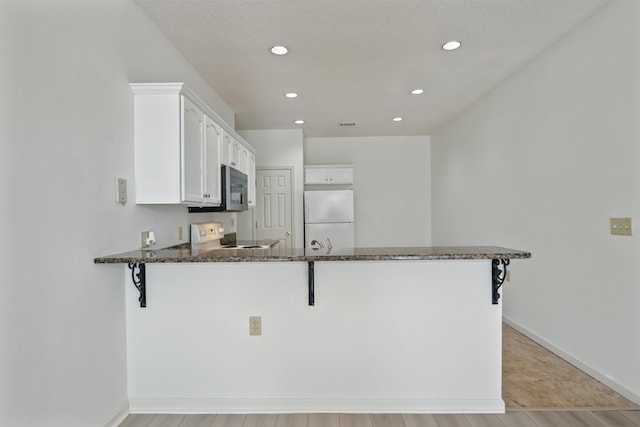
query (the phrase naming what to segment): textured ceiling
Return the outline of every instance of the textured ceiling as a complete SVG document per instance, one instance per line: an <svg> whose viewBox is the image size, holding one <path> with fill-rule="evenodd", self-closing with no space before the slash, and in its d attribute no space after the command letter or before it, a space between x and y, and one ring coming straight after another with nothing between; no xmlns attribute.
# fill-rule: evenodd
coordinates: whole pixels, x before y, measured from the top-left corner
<svg viewBox="0 0 640 427"><path fill-rule="evenodd" d="M306 136L428 135L490 90L604 4L608 0L135 0L235 112L237 129L288 129L303 128ZM441 44L452 39L463 41L462 48L452 52L442 51ZM289 47L289 54L279 57L272 55L268 48L280 44ZM408 94L412 88L422 88L426 93L418 96ZM286 99L283 94L293 91L300 95L295 99ZM356 127L339 127L338 122L356 122ZM396 115L405 118L401 123L391 122ZM294 125L294 119L305 119L305 125Z"/></svg>

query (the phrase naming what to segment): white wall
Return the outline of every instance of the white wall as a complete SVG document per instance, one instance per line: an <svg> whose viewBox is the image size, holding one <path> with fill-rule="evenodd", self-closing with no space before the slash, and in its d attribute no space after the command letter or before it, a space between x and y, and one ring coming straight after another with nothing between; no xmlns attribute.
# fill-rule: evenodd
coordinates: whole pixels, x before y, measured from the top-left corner
<svg viewBox="0 0 640 427"><path fill-rule="evenodd" d="M177 226L196 221L182 208L139 206L134 205L133 136L133 107L129 81L184 81L232 125L233 113L208 86L190 65L131 1L5 1L0 2L1 126L0 221L0 426L101 426L126 409L125 285L125 265L93 265L93 257L138 248L140 230L154 229L161 245L177 242ZM115 177L128 179L129 202L125 207L115 204Z"/></svg>
<svg viewBox="0 0 640 427"><path fill-rule="evenodd" d="M610 236L609 217L632 217L637 226L640 222L640 36L640 5L634 0L613 1L481 100L432 136L433 218L433 244L494 244L532 251L533 259L512 262L512 280L504 286L504 317L640 403L640 244L637 228L633 237Z"/></svg>
<svg viewBox="0 0 640 427"><path fill-rule="evenodd" d="M491 269L489 260L315 262L315 306L308 306L306 262L246 263L147 264L148 308L139 309L133 288L127 288L127 324L131 412L153 413L180 412L208 413L339 412L499 412L505 410L501 395L501 305L491 305L488 283ZM262 336L249 336L249 316L262 316Z"/></svg>
<svg viewBox="0 0 640 427"><path fill-rule="evenodd" d="M293 214L294 224L294 247L304 248L303 190L303 130L249 130L247 131L239 131L240 135L258 151L256 157L256 168L273 167L292 167L294 175L293 184L294 198L293 202L294 210ZM253 223L252 216L253 212L238 213L238 227L239 237L246 236L250 238L247 228Z"/></svg>
<svg viewBox="0 0 640 427"><path fill-rule="evenodd" d="M431 209L430 136L412 136L410 137L360 137L338 138L306 138L304 146L304 164L353 164L355 168L354 192L355 214L355 233L356 247L427 246L431 245Z"/></svg>

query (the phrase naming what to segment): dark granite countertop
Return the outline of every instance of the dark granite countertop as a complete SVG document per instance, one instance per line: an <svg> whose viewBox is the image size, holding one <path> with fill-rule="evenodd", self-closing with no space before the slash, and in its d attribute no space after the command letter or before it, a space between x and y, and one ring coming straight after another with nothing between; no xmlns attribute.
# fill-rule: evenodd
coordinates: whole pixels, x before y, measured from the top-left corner
<svg viewBox="0 0 640 427"><path fill-rule="evenodd" d="M288 249L277 247L266 249L216 249L192 253L189 244L184 244L163 249L153 250L136 250L124 253L95 258L94 263L181 263L204 262L276 262L299 261L369 261L392 260L463 260L486 259L522 259L531 257L531 253L523 251L493 246L462 246L440 247L388 247L333 249L329 251L325 249ZM237 244L271 244L266 241L244 243L238 240Z"/></svg>

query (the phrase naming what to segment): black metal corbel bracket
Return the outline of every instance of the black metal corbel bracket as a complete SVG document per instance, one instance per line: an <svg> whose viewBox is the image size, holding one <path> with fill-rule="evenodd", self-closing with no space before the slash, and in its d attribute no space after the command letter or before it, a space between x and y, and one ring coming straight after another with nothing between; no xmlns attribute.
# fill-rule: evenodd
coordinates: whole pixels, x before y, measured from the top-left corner
<svg viewBox="0 0 640 427"><path fill-rule="evenodd" d="M314 285L314 261L308 261L308 305L310 306L314 306L315 304Z"/></svg>
<svg viewBox="0 0 640 427"><path fill-rule="evenodd" d="M506 278L507 274L507 267L511 261L508 259L492 259L492 304L497 304L501 296L499 290Z"/></svg>
<svg viewBox="0 0 640 427"><path fill-rule="evenodd" d="M128 263L128 267L131 271L131 275L133 283L139 293L139 298L138 298L141 308L146 307L146 270L145 263ZM137 268L138 272L135 272Z"/></svg>

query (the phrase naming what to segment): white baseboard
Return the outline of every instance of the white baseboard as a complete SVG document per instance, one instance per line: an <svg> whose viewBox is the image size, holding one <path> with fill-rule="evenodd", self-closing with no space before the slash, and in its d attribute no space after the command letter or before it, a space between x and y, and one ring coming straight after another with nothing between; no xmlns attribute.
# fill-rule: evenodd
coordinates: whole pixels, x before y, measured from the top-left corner
<svg viewBox="0 0 640 427"><path fill-rule="evenodd" d="M318 398L296 399L274 399L270 398L260 399L237 399L177 398L173 399L153 398L130 398L129 403L130 413L145 413L166 414L177 413L184 414L207 413L225 414L282 413L505 413L504 401L500 399L322 399Z"/></svg>
<svg viewBox="0 0 640 427"><path fill-rule="evenodd" d="M567 353L552 343L534 333L525 327L509 318L503 315L503 321L508 325L558 356L594 378L623 396L629 400L640 405L640 395L636 394L609 377L596 370L582 361Z"/></svg>
<svg viewBox="0 0 640 427"><path fill-rule="evenodd" d="M130 413L129 408L129 403L128 399L119 405L118 409L114 415L105 425L105 427L118 427Z"/></svg>

